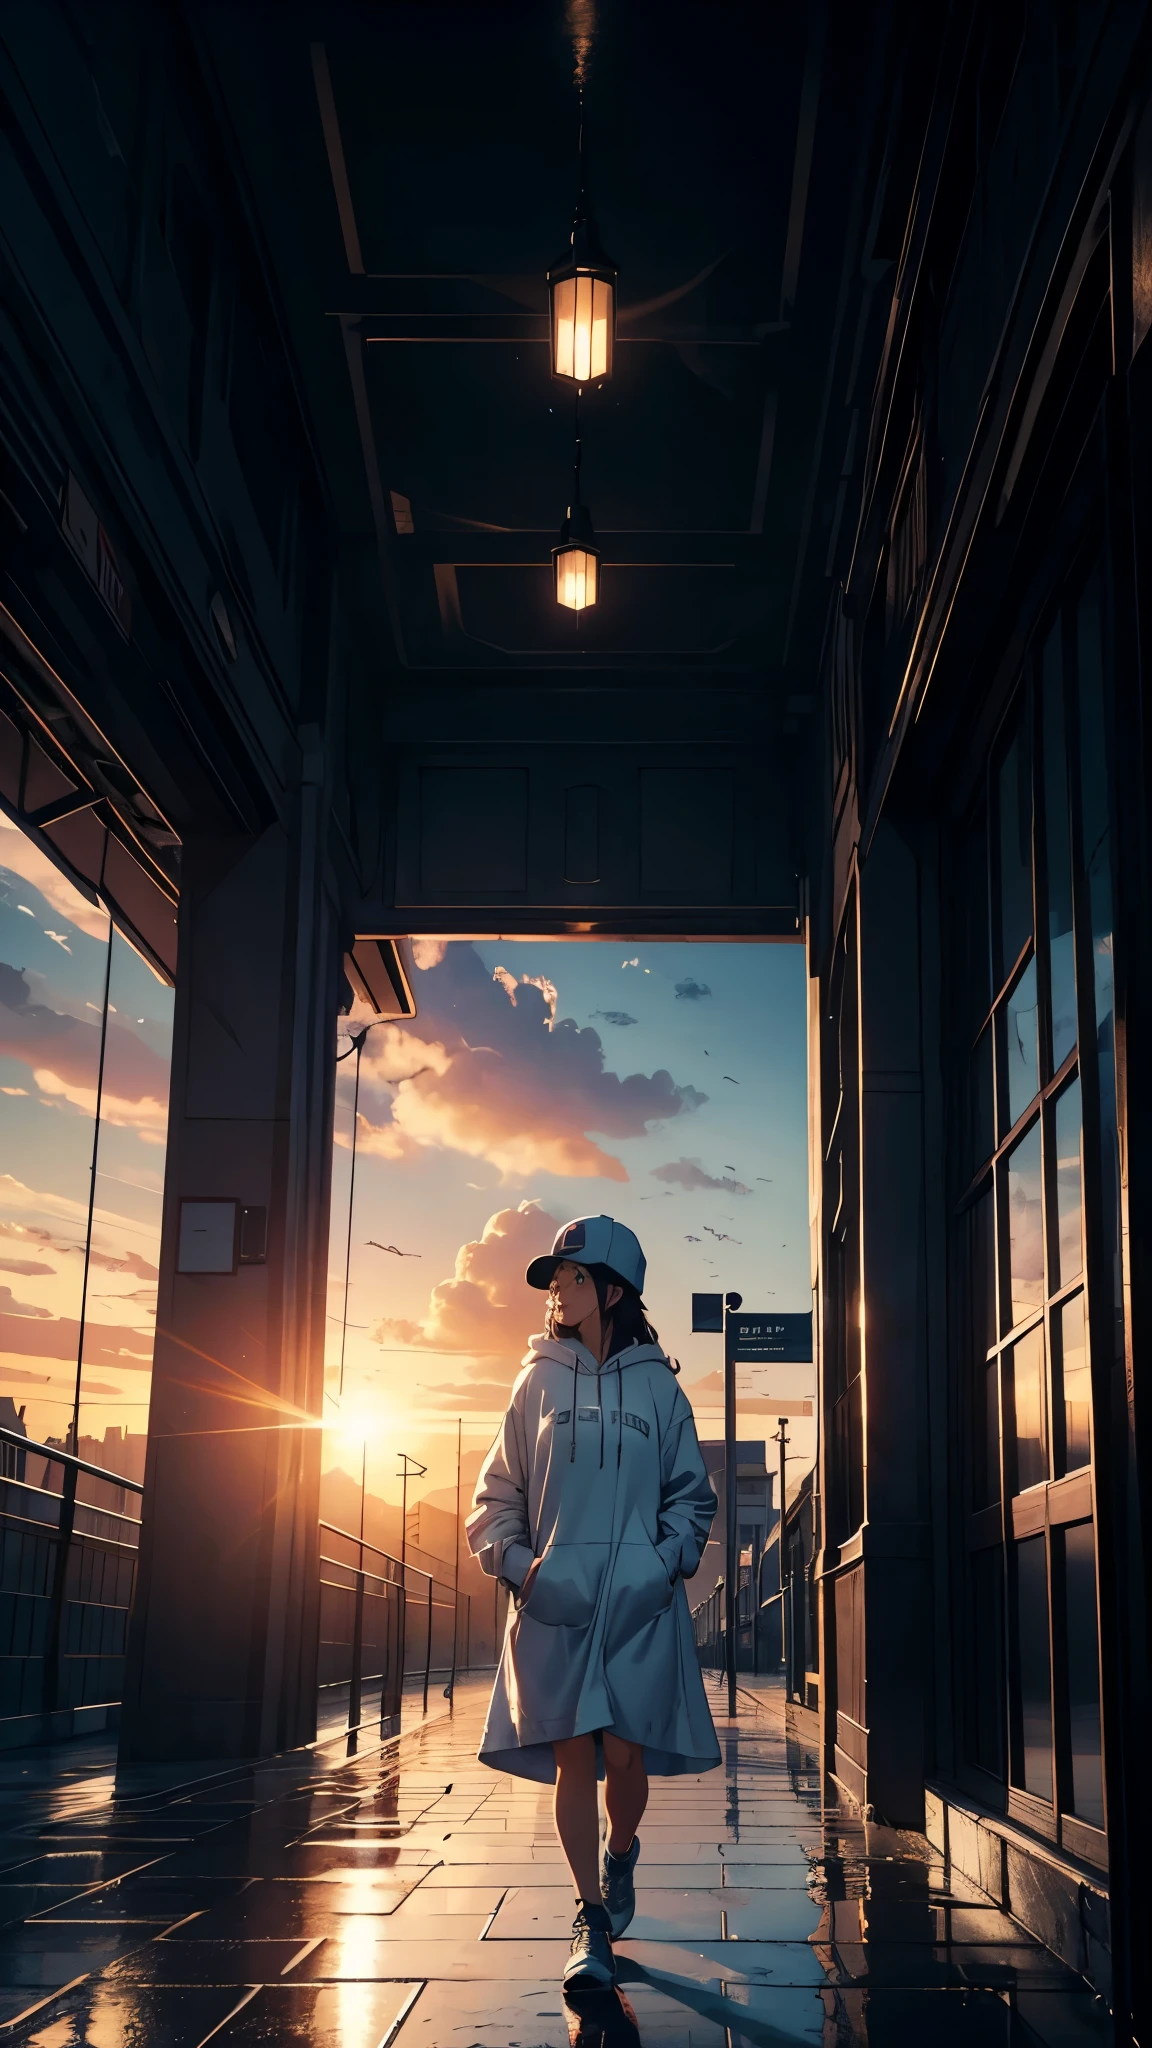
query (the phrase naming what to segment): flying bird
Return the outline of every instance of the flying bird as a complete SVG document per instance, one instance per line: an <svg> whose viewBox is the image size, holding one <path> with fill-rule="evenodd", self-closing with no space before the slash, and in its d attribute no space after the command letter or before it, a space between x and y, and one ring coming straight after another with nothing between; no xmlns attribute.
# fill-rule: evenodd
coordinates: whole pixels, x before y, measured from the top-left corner
<svg viewBox="0 0 1152 2048"><path fill-rule="evenodd" d="M724 1074L721 1078L730 1082L734 1085L740 1085L742 1084L733 1077Z"/></svg>
<svg viewBox="0 0 1152 2048"><path fill-rule="evenodd" d="M757 1176L756 1179L767 1184L772 1184L772 1177Z"/></svg>
<svg viewBox="0 0 1152 2048"><path fill-rule="evenodd" d="M689 1234L685 1234L685 1241L696 1243L700 1243L702 1240L698 1237Z"/></svg>
<svg viewBox="0 0 1152 2048"><path fill-rule="evenodd" d="M370 1240L365 1242L372 1247L402 1258L407 1257L422 1258L422 1254L404 1251L392 1244L381 1244L374 1240Z"/></svg>
<svg viewBox="0 0 1152 2048"><path fill-rule="evenodd" d="M735 1166L728 1163L724 1163L726 1171L736 1172Z"/></svg>
<svg viewBox="0 0 1152 2048"><path fill-rule="evenodd" d="M717 1232L710 1226L703 1226L704 1230L713 1236L720 1242L726 1241L741 1244L742 1241L736 1240L727 1233L721 1233Z"/></svg>

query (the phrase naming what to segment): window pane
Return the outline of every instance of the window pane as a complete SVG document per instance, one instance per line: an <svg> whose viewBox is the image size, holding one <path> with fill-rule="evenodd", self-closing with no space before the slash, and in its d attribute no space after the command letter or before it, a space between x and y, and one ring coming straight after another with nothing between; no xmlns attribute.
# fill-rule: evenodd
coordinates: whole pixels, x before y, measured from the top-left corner
<svg viewBox="0 0 1152 2048"><path fill-rule="evenodd" d="M1057 1285L1065 1286L1078 1277L1083 1270L1081 1147L1081 1090L1078 1076L1058 1097L1054 1113L1055 1164Z"/></svg>
<svg viewBox="0 0 1152 2048"><path fill-rule="evenodd" d="M1059 1311L1059 1334L1061 1361L1064 1428L1064 1471L1073 1471L1089 1464L1091 1455L1091 1398L1084 1295L1079 1293L1062 1305Z"/></svg>
<svg viewBox="0 0 1152 2048"><path fill-rule="evenodd" d="M1048 1479L1049 1470L1043 1327L1039 1325L1008 1352L1014 1421L1015 1485L1019 1492Z"/></svg>
<svg viewBox="0 0 1152 2048"><path fill-rule="evenodd" d="M1037 1028L1038 1017L1036 964L1034 958L1022 974L1005 1007L1003 1044L1007 1085L1008 1117L1006 1129L1013 1128L1039 1091Z"/></svg>
<svg viewBox="0 0 1152 2048"><path fill-rule="evenodd" d="M1004 1328L1013 1328L1044 1302L1044 1266L1041 1193L1041 1161L1040 1122L1034 1123L1006 1157L1006 1201L1009 1247L1010 1291Z"/></svg>
<svg viewBox="0 0 1152 2048"><path fill-rule="evenodd" d="M1123 1301L1113 1006L1110 751L1106 711L1099 571L1090 578L1080 602L1077 626L1079 726L1078 751L1084 866L1089 900L1097 1048L1101 1210L1116 1361L1123 1357Z"/></svg>
<svg viewBox="0 0 1152 2048"><path fill-rule="evenodd" d="M1069 1727L1072 1773L1072 1811L1089 1824L1103 1828L1104 1819L1099 1691L1094 1533L1091 1522L1069 1527L1065 1533L1065 1599L1068 1675Z"/></svg>
<svg viewBox="0 0 1152 2048"><path fill-rule="evenodd" d="M1001 1496L1000 1467L1000 1423L998 1389L998 1360L994 1359L976 1368L977 1394L977 1413L975 1427L975 1494L973 1506L979 1509L997 1504Z"/></svg>
<svg viewBox="0 0 1152 2048"><path fill-rule="evenodd" d="M1019 1697L1019 1755L1013 1774L1026 1791L1041 1799L1052 1800L1052 1722L1047 1573L1045 1538L1041 1535L1016 1545L1016 1636Z"/></svg>
<svg viewBox="0 0 1152 2048"><path fill-rule="evenodd" d="M1066 729L1059 621L1050 635L1043 659L1043 739L1047 912L1051 1013L1051 1072L1057 1071L1077 1042L1072 901L1072 874L1066 762Z"/></svg>
<svg viewBox="0 0 1152 2048"><path fill-rule="evenodd" d="M971 1586L972 1622L969 1638L973 1651L972 1676L972 1761L1002 1781L1004 1774L1005 1685L1004 1680L1004 1553L1000 1546L973 1553Z"/></svg>
<svg viewBox="0 0 1152 2048"><path fill-rule="evenodd" d="M998 818L997 850L999 862L996 983L1002 985L1033 929L1031 837L1032 815L1030 751L1024 715L1019 716L1016 734L1001 761L996 783Z"/></svg>

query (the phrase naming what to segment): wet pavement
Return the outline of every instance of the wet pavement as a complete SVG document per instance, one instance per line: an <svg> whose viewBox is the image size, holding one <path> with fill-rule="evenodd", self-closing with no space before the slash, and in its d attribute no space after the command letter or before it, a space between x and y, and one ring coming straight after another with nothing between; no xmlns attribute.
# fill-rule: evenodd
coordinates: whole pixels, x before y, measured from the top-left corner
<svg viewBox="0 0 1152 2048"><path fill-rule="evenodd" d="M474 1760L489 1683L462 1680L454 1704L390 1745L335 1739L252 1768L137 1773L115 1786L110 1746L72 1744L0 1758L0 2038L46 2048L239 2048L268 2044L337 2048L587 2048L752 2048L999 2044L1090 2048L1111 2038L1106 2013L1068 1969L966 1880L950 1872L924 1839L821 1810L815 1756L787 1738L779 1692L743 1693L736 1725L716 1711L724 1767L703 1777L656 1782L643 1826L636 1921L617 1948L620 1992L565 2000L559 1989L573 1910L570 1884L551 1828L550 1789L493 1774Z"/></svg>

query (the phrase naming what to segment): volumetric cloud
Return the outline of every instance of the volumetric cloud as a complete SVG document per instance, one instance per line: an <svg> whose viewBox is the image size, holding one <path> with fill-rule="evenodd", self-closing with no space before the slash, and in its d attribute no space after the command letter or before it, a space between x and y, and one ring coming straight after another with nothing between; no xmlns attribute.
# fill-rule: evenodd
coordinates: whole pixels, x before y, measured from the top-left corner
<svg viewBox="0 0 1152 2048"><path fill-rule="evenodd" d="M549 1249L561 1224L536 1202L523 1202L516 1208L502 1209L489 1218L479 1239L466 1242L457 1252L454 1275L432 1287L426 1312L420 1320L383 1319L371 1334L385 1349L412 1349L460 1356L459 1378L422 1383L422 1391L437 1407L486 1409L503 1405L525 1350L528 1336L543 1325L543 1296L528 1286L523 1275L530 1259ZM438 1372L445 1370L442 1356L435 1361Z"/></svg>
<svg viewBox="0 0 1152 2048"><path fill-rule="evenodd" d="M708 1099L689 1085L678 1084L666 1069L623 1076L607 1068L599 1033L555 1014L556 990L543 979L516 978L502 967L492 976L471 944L455 943L421 972L417 987L419 1016L369 1031L362 1056L360 1145L384 1157L403 1158L426 1146L445 1146L490 1162L507 1182L547 1171L563 1177L599 1177L625 1182L627 1168L598 1141L642 1137L651 1125L684 1115Z"/></svg>
<svg viewBox="0 0 1152 2048"><path fill-rule="evenodd" d="M64 1100L92 1116L95 1111L101 1028L32 999L24 973L0 962L0 1054L15 1058L30 1068L41 1094ZM167 1118L168 1075L166 1063L129 1027L110 1017L107 1031L101 1113L104 1121L132 1128L148 1142L163 1144Z"/></svg>
<svg viewBox="0 0 1152 2048"><path fill-rule="evenodd" d="M651 1170L652 1176L663 1182L675 1184L691 1190L716 1190L743 1195L751 1194L750 1188L732 1177L718 1177L708 1174L697 1162L682 1158L677 1161L663 1164Z"/></svg>

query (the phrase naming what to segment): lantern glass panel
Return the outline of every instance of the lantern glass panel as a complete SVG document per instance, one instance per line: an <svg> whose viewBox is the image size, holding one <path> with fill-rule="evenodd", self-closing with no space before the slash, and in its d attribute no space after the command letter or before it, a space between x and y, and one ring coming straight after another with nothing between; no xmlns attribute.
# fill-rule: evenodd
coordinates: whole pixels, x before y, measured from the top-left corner
<svg viewBox="0 0 1152 2048"><path fill-rule="evenodd" d="M612 282L585 272L557 280L553 289L554 370L557 375L584 385L609 374L614 290Z"/></svg>
<svg viewBox="0 0 1152 2048"><path fill-rule="evenodd" d="M567 608L579 611L596 603L598 592L598 558L595 552L577 546L561 550L556 556L556 595L558 603Z"/></svg>

